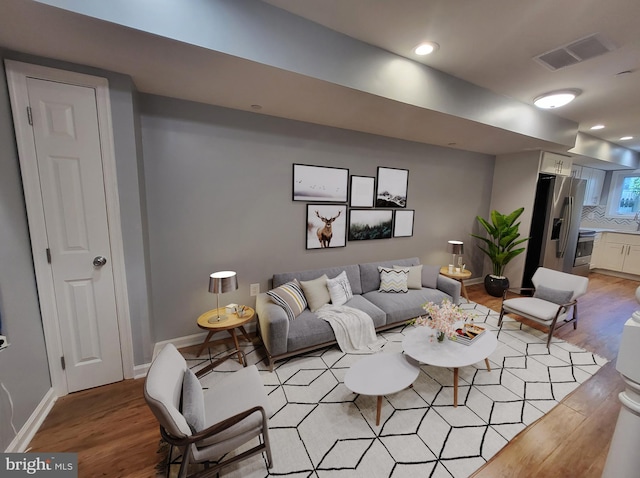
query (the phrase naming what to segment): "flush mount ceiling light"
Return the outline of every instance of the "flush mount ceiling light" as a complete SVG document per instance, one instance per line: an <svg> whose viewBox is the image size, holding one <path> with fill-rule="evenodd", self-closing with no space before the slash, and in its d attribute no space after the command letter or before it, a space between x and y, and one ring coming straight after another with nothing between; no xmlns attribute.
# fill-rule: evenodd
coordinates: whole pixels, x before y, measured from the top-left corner
<svg viewBox="0 0 640 478"><path fill-rule="evenodd" d="M633 139L633 136L624 136L620 138L621 141L625 141Z"/></svg>
<svg viewBox="0 0 640 478"><path fill-rule="evenodd" d="M547 109L557 108L565 105L569 103L579 95L582 91L575 89L569 89L567 90L561 90L550 92L535 98L534 105L540 108Z"/></svg>
<svg viewBox="0 0 640 478"><path fill-rule="evenodd" d="M605 127L604 125L600 124L596 125L595 125L590 128L592 130L597 130L604 129Z"/></svg>
<svg viewBox="0 0 640 478"><path fill-rule="evenodd" d="M436 51L439 47L438 43L432 42L423 42L414 49L414 51L417 55L424 56L432 53Z"/></svg>

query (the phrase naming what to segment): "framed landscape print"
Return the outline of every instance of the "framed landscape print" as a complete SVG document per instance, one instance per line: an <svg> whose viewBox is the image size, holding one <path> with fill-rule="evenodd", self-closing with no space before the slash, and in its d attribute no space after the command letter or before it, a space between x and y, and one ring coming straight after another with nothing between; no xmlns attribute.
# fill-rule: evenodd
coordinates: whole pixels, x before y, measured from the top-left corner
<svg viewBox="0 0 640 478"><path fill-rule="evenodd" d="M338 168L297 164L293 164L293 201L302 201L341 202L346 203L348 199L348 190L349 170L345 168Z"/></svg>
<svg viewBox="0 0 640 478"><path fill-rule="evenodd" d="M392 237L393 225L393 210L357 209L351 209L349 216L349 227L348 238L350 241L363 240L384 239Z"/></svg>
<svg viewBox="0 0 640 478"><path fill-rule="evenodd" d="M396 210L394 213L394 237L409 237L413 236L414 215L415 211L413 210Z"/></svg>
<svg viewBox="0 0 640 478"><path fill-rule="evenodd" d="M350 200L350 207L356 207L370 208L374 207L375 181L374 177L351 175Z"/></svg>
<svg viewBox="0 0 640 478"><path fill-rule="evenodd" d="M384 167L378 167L377 188L376 200L375 207L405 208L407 203L408 175L409 171L405 169L388 168Z"/></svg>
<svg viewBox="0 0 640 478"><path fill-rule="evenodd" d="M307 211L306 242L306 249L320 249L327 248L346 247L347 205L321 204L307 204Z"/></svg>

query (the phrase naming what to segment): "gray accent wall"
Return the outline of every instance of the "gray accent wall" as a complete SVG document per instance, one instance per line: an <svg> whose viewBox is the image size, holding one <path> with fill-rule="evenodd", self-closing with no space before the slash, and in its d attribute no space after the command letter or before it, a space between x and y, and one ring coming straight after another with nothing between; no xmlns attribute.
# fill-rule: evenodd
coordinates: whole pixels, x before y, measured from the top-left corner
<svg viewBox="0 0 640 478"><path fill-rule="evenodd" d="M440 265L451 261L446 248L448 239L464 240L467 267L474 271L482 272L483 259L469 235L476 227L475 216L488 214L495 157L321 126L151 95L141 95L140 100L152 290L152 309L156 342L201 332L194 323L201 313L216 306L216 297L207 291L209 273L229 269L238 271L239 290L221 296L221 306L231 302L252 305L256 302L249 294L249 284L259 283L262 292L270 287L269 280L274 273L415 256L424 263ZM306 202L292 202L292 163L349 168L350 174L376 176L378 166L409 169L408 208L416 211L413 237L347 243L347 247L324 250L305 250Z"/></svg>

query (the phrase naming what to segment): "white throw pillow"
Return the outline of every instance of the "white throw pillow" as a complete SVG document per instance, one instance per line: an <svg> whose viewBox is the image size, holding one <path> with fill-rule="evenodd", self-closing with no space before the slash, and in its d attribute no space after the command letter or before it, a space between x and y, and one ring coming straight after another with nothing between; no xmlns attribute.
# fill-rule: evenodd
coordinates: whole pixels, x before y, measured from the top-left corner
<svg viewBox="0 0 640 478"><path fill-rule="evenodd" d="M327 280L327 285L331 301L335 305L342 305L349 301L353 296L351 286L345 271L343 271L335 278Z"/></svg>

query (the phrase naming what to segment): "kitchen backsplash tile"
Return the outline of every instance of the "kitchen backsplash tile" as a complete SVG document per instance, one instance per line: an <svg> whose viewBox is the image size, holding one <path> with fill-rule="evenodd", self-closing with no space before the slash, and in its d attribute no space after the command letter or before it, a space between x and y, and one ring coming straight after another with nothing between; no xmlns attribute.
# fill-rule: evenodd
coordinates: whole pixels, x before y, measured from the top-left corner
<svg viewBox="0 0 640 478"><path fill-rule="evenodd" d="M637 222L631 219L615 219L606 217L606 206L601 205L599 206L584 206L582 211L581 228L609 228L622 231L637 231L639 226Z"/></svg>

